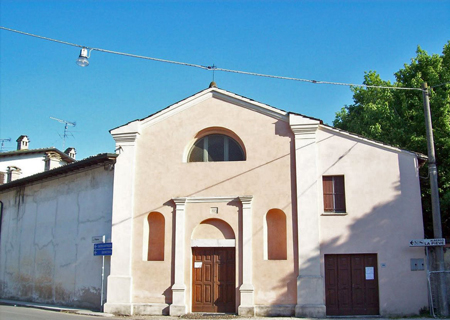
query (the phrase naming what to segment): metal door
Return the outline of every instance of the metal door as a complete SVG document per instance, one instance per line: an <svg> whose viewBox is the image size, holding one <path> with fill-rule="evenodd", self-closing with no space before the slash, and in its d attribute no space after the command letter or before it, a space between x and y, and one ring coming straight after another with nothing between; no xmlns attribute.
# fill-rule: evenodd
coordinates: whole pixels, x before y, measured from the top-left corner
<svg viewBox="0 0 450 320"><path fill-rule="evenodd" d="M326 315L379 315L379 309L378 281L377 266L377 258L376 254L339 254L335 255L325 255L325 278L326 300Z"/></svg>

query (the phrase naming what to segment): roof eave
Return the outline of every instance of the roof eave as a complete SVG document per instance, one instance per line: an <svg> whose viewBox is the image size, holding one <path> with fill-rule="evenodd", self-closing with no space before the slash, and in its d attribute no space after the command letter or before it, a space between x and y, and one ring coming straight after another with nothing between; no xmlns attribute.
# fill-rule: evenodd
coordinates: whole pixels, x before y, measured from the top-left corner
<svg viewBox="0 0 450 320"><path fill-rule="evenodd" d="M109 153L103 153L69 164L55 168L51 170L39 173L29 176L1 185L0 186L0 192L13 188L40 181L72 172L88 168L89 167L94 166L111 161L115 162L118 155Z"/></svg>

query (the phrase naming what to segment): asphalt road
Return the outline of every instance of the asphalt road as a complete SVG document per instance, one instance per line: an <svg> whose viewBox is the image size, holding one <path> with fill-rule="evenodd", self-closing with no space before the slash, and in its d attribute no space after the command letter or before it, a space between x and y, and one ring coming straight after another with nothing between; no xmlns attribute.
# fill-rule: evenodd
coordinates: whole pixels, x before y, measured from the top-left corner
<svg viewBox="0 0 450 320"><path fill-rule="evenodd" d="M203 320L208 319L221 320L228 319L225 317L209 317L197 318L187 317L183 319L182 318L166 316L148 316L112 317L77 314L57 311L52 311L35 308L7 305L0 305L0 320L110 320L182 320ZM251 318L242 318L236 317L235 320L291 320L295 319L306 320L342 320L342 318L332 318L320 319L280 317L266 318L259 317ZM392 320L395 318L369 318L359 317L352 320ZM409 320L429 320L433 318L409 318ZM439 318L439 320L450 320L450 318ZM404 318L404 320L408 320L408 318Z"/></svg>
<svg viewBox="0 0 450 320"><path fill-rule="evenodd" d="M61 312L50 311L32 308L10 306L8 305L0 305L0 320L85 320L120 319L118 318L106 318L93 316L89 316L79 315Z"/></svg>

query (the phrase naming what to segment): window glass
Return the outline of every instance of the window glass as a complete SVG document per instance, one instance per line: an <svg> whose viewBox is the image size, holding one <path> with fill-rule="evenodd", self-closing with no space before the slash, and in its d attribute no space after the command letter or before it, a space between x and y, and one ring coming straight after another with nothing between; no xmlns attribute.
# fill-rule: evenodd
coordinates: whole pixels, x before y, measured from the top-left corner
<svg viewBox="0 0 450 320"><path fill-rule="evenodd" d="M238 142L232 138L228 136L220 134L211 134L196 141L190 152L188 162L207 162L230 161L243 161L245 158L243 150Z"/></svg>
<svg viewBox="0 0 450 320"><path fill-rule="evenodd" d="M225 142L224 142L227 137L222 135L210 135L206 137L208 142L207 149L208 157L208 161L224 161L225 159L224 155L225 153Z"/></svg>
<svg viewBox="0 0 450 320"><path fill-rule="evenodd" d="M203 160L203 140L200 140L195 143L191 151L189 162L202 162Z"/></svg>

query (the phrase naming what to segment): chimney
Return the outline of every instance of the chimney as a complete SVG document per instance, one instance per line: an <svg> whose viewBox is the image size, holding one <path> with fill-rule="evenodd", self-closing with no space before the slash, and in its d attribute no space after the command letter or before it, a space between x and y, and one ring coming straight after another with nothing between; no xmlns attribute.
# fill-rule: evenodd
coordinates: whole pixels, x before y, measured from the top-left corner
<svg viewBox="0 0 450 320"><path fill-rule="evenodd" d="M76 157L76 149L72 147L70 147L68 148L63 152L73 159L77 158Z"/></svg>
<svg viewBox="0 0 450 320"><path fill-rule="evenodd" d="M61 155L56 152L50 151L46 153L45 160L45 164L44 171L48 171L50 170L61 166Z"/></svg>
<svg viewBox="0 0 450 320"><path fill-rule="evenodd" d="M15 166L8 166L7 169L8 169L7 176L7 182L11 182L16 180L20 178L21 173L21 169Z"/></svg>
<svg viewBox="0 0 450 320"><path fill-rule="evenodd" d="M17 150L28 150L29 148L29 141L28 136L24 135L22 135L16 140L17 142Z"/></svg>

